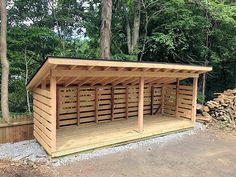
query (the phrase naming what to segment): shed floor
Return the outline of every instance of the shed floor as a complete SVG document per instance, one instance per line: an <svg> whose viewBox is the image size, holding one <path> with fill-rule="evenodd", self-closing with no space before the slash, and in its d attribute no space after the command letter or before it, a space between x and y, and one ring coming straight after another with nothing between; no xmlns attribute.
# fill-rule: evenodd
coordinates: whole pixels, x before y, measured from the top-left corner
<svg viewBox="0 0 236 177"><path fill-rule="evenodd" d="M108 122L96 124L88 125L64 127L57 130L57 152L52 153L52 157L56 157L79 152L91 150L107 146L125 144L132 141L136 141L150 137L154 136L158 136L169 133L173 132L182 131L193 127L194 125L192 121L185 119L176 118L160 115L148 115L144 117L144 129L143 133L138 133L137 128L137 117L130 118L127 120L117 120L112 122Z"/></svg>

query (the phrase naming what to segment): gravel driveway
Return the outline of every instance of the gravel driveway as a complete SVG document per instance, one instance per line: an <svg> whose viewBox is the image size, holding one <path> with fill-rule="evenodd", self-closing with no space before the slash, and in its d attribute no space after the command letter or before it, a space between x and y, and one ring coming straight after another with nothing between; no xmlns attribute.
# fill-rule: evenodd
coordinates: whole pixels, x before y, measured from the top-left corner
<svg viewBox="0 0 236 177"><path fill-rule="evenodd" d="M8 161L0 160L0 176L6 177L15 176L33 176L38 177L48 176L52 177L56 176L69 177L124 177L129 176L134 177L153 177L157 176L180 177L218 177L232 177L236 176L236 136L229 133L225 133L211 129L204 130L196 130L168 136L151 140L114 148L110 148L86 154L69 156L51 161L45 158L44 153L40 151L40 149L35 142L29 142L32 147L37 146L37 151L42 153L38 158L31 150L31 148L27 149L29 154L19 155L18 153L23 149L13 151L15 157ZM4 154L1 150L2 156Z"/></svg>

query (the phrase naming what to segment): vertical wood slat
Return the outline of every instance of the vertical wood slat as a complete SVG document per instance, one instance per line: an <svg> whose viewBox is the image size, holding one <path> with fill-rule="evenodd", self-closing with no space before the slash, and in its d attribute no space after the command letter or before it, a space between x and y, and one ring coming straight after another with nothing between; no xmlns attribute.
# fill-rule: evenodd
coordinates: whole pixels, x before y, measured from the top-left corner
<svg viewBox="0 0 236 177"><path fill-rule="evenodd" d="M115 89L113 85L111 88L111 119L113 122L114 118L114 91Z"/></svg>
<svg viewBox="0 0 236 177"><path fill-rule="evenodd" d="M151 86L151 115L155 114L154 113L153 110L154 96L154 86Z"/></svg>
<svg viewBox="0 0 236 177"><path fill-rule="evenodd" d="M196 120L196 111L197 97L197 90L198 78L193 78L193 91L192 106L192 121L195 122Z"/></svg>
<svg viewBox="0 0 236 177"><path fill-rule="evenodd" d="M99 107L98 102L98 89L99 88L95 87L95 122L98 123L98 105Z"/></svg>
<svg viewBox="0 0 236 177"><path fill-rule="evenodd" d="M176 100L175 105L175 114L176 118L180 117L178 115L178 97L179 93L178 95L179 91L179 80L177 77L176 82L176 98L175 102Z"/></svg>
<svg viewBox="0 0 236 177"><path fill-rule="evenodd" d="M81 125L80 124L80 89L78 86L77 91L77 126Z"/></svg>
<svg viewBox="0 0 236 177"><path fill-rule="evenodd" d="M129 104L128 101L128 86L126 86L125 89L125 96L126 108L126 112L125 116L126 114L126 119L128 119L128 112L129 114L128 109L129 109L128 104Z"/></svg>
<svg viewBox="0 0 236 177"><path fill-rule="evenodd" d="M140 133L143 132L143 116L144 100L144 77L140 77L139 82L139 91L138 106L138 129Z"/></svg>
<svg viewBox="0 0 236 177"><path fill-rule="evenodd" d="M57 113L56 109L57 102L56 97L57 99L57 93L56 95L57 89L56 82L56 78L57 77L51 76L50 81L50 89L51 101L51 105L52 127L52 132L51 130L52 136L52 142L51 149L52 147L52 152L55 152L56 150L56 125Z"/></svg>
<svg viewBox="0 0 236 177"><path fill-rule="evenodd" d="M161 114L164 114L164 100L165 92L164 94L165 88L166 87L162 86L161 91Z"/></svg>

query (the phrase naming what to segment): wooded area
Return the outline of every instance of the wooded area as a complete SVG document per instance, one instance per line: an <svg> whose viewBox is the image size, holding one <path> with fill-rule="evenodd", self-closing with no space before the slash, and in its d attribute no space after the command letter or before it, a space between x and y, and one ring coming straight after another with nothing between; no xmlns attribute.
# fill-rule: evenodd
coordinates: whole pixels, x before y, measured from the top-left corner
<svg viewBox="0 0 236 177"><path fill-rule="evenodd" d="M108 27L106 34L110 36L110 59L133 61L135 60L165 62L206 65L212 65L214 69L208 76L199 78L199 95L198 100L203 103L205 99L204 92L205 82L206 84L206 98L207 100L213 97L213 92L220 92L228 88L234 88L236 85L236 61L235 57L236 45L236 32L235 27L236 7L234 1L229 0L225 1L221 0L202 0L196 1L172 0L168 1L162 0L157 1L153 0L113 0L110 5L105 3L108 9L107 13L104 18L108 18L108 23L103 24L101 1L95 0L82 0L78 1L74 0L63 1L55 0L15 0L11 1L7 1L7 8L8 12L7 21L7 42L8 46L7 55L10 64L9 87L9 108L11 112L31 112L32 104L32 99L26 90L25 86L29 79L35 72L47 55L80 57L93 58L100 58L101 54L100 48L102 36L102 24ZM109 8L112 8L111 15L111 24L109 24ZM2 66L1 76L4 80L4 71ZM3 61L3 53L1 53L1 61Z"/></svg>

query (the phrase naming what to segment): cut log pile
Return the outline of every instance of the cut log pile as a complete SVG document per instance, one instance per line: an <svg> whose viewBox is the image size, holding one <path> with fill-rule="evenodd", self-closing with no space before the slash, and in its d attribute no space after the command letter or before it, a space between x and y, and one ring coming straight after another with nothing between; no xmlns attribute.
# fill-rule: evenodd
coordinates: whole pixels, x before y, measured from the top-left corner
<svg viewBox="0 0 236 177"><path fill-rule="evenodd" d="M213 120L217 121L221 121L223 123L228 127L236 128L236 88L232 90L227 90L222 93L217 93L218 97L212 100L207 102L206 105L202 107L202 111L201 112L202 116L200 116L200 120L202 117L203 121L205 118L205 122L209 122Z"/></svg>

